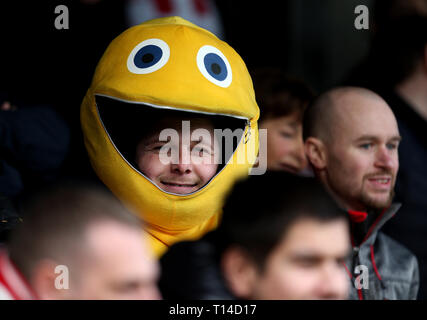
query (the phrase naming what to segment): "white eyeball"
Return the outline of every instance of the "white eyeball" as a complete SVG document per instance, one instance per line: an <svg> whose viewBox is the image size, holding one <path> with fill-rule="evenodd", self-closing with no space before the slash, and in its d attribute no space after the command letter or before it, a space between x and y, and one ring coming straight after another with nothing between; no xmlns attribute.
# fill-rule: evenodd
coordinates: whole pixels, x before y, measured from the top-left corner
<svg viewBox="0 0 427 320"><path fill-rule="evenodd" d="M197 56L197 65L200 71L204 76L207 79L211 82L221 87L226 88L231 84L232 80L232 72L231 67L227 59L221 51L214 47L209 45L205 45L199 49Z"/></svg>
<svg viewBox="0 0 427 320"><path fill-rule="evenodd" d="M128 70L133 73L138 74L146 74L151 73L158 70L164 66L168 62L170 55L170 49L167 43L162 40L158 39L149 39L140 43L133 49L128 58L127 63Z"/></svg>

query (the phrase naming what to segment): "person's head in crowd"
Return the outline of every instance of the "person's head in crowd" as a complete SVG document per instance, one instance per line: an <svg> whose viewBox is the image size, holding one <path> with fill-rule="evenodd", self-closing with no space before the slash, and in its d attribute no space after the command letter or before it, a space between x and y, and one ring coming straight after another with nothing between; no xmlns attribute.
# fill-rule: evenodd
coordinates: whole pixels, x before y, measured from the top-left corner
<svg viewBox="0 0 427 320"><path fill-rule="evenodd" d="M261 68L253 70L252 75L257 101L260 107L260 114L259 125L260 129L267 129L267 170L283 170L295 173L300 172L307 167L307 160L304 151L304 144L302 138L302 121L304 111L308 105L314 98L314 93L303 81L287 76L279 69L275 68Z"/></svg>
<svg viewBox="0 0 427 320"><path fill-rule="evenodd" d="M343 264L350 251L348 215L335 204L326 191L315 179L297 176L284 172L268 172L264 175L251 177L247 180L237 184L227 199L224 209L224 217L218 230L219 247L222 273L229 289L238 299L346 299L348 292L348 281Z"/></svg>
<svg viewBox="0 0 427 320"><path fill-rule="evenodd" d="M234 49L208 31L180 17L165 17L147 21L126 30L111 42L98 64L90 87L81 105L81 122L85 145L94 171L106 186L124 203L146 222L144 226L156 255L160 256L175 242L198 238L217 227L221 214L223 195L230 190L237 179L247 175L256 161L258 150L258 125L259 109L256 102L251 78L244 62ZM215 144L213 130L221 130L219 163L206 163L216 156L200 150L202 131L211 137L203 142L211 146ZM143 147L152 140L161 140L162 131L166 141L159 154ZM155 129L145 135L143 131L157 125ZM188 132L184 124L186 120L190 121ZM166 164L168 159L169 155L173 165ZM160 146L151 144L154 149Z"/></svg>
<svg viewBox="0 0 427 320"><path fill-rule="evenodd" d="M395 21L403 17L408 16L422 16L427 17L427 0L375 0L373 4L373 29L377 32L381 32L386 29L390 27Z"/></svg>
<svg viewBox="0 0 427 320"><path fill-rule="evenodd" d="M395 117L388 105L380 96L369 90L355 87L339 87L326 92L318 97L306 111L304 122L304 136L306 152L317 176L330 192L338 203L346 210L363 211L370 209L383 209L391 205L399 165L398 156L398 147L401 139Z"/></svg>
<svg viewBox="0 0 427 320"><path fill-rule="evenodd" d="M395 91L418 113L427 120L427 31L427 15L425 16L408 16L397 19L386 29L379 33L374 44L373 53L376 66L384 80L379 84L386 89Z"/></svg>
<svg viewBox="0 0 427 320"><path fill-rule="evenodd" d="M26 206L24 222L12 233L8 248L8 253L11 261L29 285L38 299L159 299L160 295L156 284L159 273L159 267L147 243L140 220L125 209L117 200L104 190L91 186L66 184L60 186L55 190L46 191L30 200Z"/></svg>
<svg viewBox="0 0 427 320"><path fill-rule="evenodd" d="M217 172L219 161L218 157L220 153L219 146L214 134L214 124L207 118L193 117L189 115L185 118L177 117L161 119L148 129L137 144L136 155L136 163L141 172L144 174L160 188L165 191L177 194L188 194L196 191L203 187ZM172 133L167 140L163 137L161 133ZM196 133L197 139L194 139ZM188 129L184 128L188 125Z"/></svg>
<svg viewBox="0 0 427 320"><path fill-rule="evenodd" d="M375 87L384 88L390 90L401 84L410 80L414 82L413 80L424 80L421 86L412 84L415 90L425 89L425 80L427 72L427 31L427 16L410 15L397 18L388 24L389 25L378 33L372 45L371 55L377 75L375 77L383 80L376 80Z"/></svg>

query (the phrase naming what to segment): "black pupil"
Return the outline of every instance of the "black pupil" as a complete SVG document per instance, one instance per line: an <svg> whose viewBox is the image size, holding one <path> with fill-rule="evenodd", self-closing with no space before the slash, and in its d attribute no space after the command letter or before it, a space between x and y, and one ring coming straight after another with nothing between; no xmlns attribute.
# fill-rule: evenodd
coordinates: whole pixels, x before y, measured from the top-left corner
<svg viewBox="0 0 427 320"><path fill-rule="evenodd" d="M213 73L217 75L220 74L221 70L221 68L217 63L213 63L211 66L211 69Z"/></svg>
<svg viewBox="0 0 427 320"><path fill-rule="evenodd" d="M153 61L154 59L154 58L153 54L149 53L147 53L142 56L142 61L145 63L149 63Z"/></svg>

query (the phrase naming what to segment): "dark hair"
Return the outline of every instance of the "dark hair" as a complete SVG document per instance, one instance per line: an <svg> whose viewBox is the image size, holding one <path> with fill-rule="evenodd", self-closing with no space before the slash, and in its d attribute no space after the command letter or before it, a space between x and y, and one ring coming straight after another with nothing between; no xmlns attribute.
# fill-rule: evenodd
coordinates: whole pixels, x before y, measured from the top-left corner
<svg viewBox="0 0 427 320"><path fill-rule="evenodd" d="M378 73L385 83L381 87L393 87L410 76L415 70L417 63L422 60L427 42L427 17L417 15L413 15L394 19L385 27L378 31L373 43L371 55Z"/></svg>
<svg viewBox="0 0 427 320"><path fill-rule="evenodd" d="M91 185L84 185L73 182L52 187L41 192L28 200L23 209L23 222L12 232L8 247L10 257L26 279L30 279L33 268L41 259L52 259L57 261L68 260L83 252L86 247L84 243L85 233L89 226L104 221L110 221L133 228L142 229L141 220L126 210L120 202L105 190Z"/></svg>
<svg viewBox="0 0 427 320"><path fill-rule="evenodd" d="M285 75L280 69L270 68L259 68L251 71L252 80L253 80L256 99L260 108L260 122L271 117L278 117L291 115L296 112L302 119L302 116L306 107L314 97L314 93L310 87L301 80Z"/></svg>
<svg viewBox="0 0 427 320"><path fill-rule="evenodd" d="M263 175L257 176L250 176L247 180L239 182L227 198L224 208L223 219L217 231L217 238L222 252L232 245L236 245L244 249L253 259L261 269L268 255L287 233L292 224L301 219L307 218L322 222L327 222L339 219L348 220L348 214L337 206L326 191L316 179L298 176L283 172L268 172Z"/></svg>
<svg viewBox="0 0 427 320"><path fill-rule="evenodd" d="M426 15L427 11L420 11L421 8L416 5L423 3L416 0L375 0L373 4L373 19L374 27L378 30L385 29L395 20L405 16L416 15ZM424 2L424 10L427 10L427 1L423 0Z"/></svg>

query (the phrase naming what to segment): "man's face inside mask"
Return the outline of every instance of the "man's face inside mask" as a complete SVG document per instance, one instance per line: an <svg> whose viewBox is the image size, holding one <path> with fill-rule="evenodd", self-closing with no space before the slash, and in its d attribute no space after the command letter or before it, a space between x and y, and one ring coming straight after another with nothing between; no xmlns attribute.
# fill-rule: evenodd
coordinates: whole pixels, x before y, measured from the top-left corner
<svg viewBox="0 0 427 320"><path fill-rule="evenodd" d="M155 183L158 187L167 192L177 194L188 194L196 191L206 185L213 176L217 173L218 165L218 144L214 136L214 127L209 120L201 118L194 118L189 121L184 119L175 118L160 121L151 131L140 140L136 148L136 162L139 170Z"/></svg>

